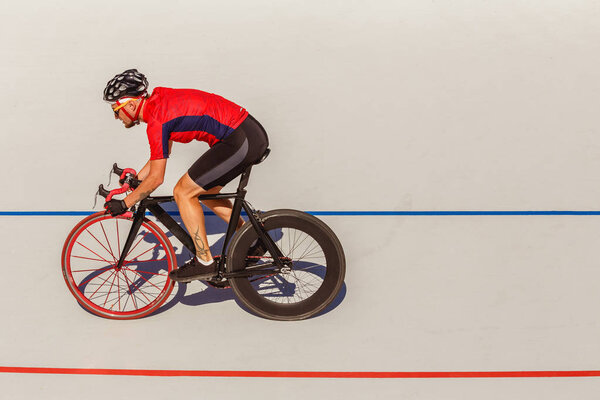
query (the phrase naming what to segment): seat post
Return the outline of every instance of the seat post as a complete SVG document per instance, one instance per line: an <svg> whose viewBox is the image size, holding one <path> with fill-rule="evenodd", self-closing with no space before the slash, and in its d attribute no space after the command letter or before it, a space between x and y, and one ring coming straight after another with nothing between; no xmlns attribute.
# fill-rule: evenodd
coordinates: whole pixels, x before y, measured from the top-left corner
<svg viewBox="0 0 600 400"><path fill-rule="evenodd" d="M238 187L238 194L240 194L240 191L244 190L248 183L251 170L252 169L252 165L251 165L242 173Z"/></svg>
<svg viewBox="0 0 600 400"><path fill-rule="evenodd" d="M232 212L226 233L223 244L223 254L226 254L228 244L234 234L237 227L237 221L239 220L243 206L244 199L247 192L245 189L248 183L252 165L245 170L241 176L232 210ZM219 261L219 271L222 272L224 265L225 257L222 257Z"/></svg>

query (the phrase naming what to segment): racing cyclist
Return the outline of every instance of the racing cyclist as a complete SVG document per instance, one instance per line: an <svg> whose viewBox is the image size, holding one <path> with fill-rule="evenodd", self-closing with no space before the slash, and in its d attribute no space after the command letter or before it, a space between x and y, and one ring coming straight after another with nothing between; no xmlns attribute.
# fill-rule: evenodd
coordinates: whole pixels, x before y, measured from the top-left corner
<svg viewBox="0 0 600 400"><path fill-rule="evenodd" d="M181 282L189 282L193 280L206 280L215 276L217 267L208 244L203 210L198 199L198 195L219 193L224 186L261 158L268 146L268 137L263 127L242 107L220 96L198 90L157 87L148 96L148 82L145 76L134 68L117 75L107 83L103 96L104 100L110 103L116 119L121 120L126 129L143 122L147 124L147 135L150 147L150 159L139 172L136 178L143 182L122 200L113 199L105 203L105 208L114 216L122 214L129 208L149 195L164 182L167 159L170 155L173 142L187 143L193 140L205 141L211 147L194 162L188 170L178 181L173 190L174 197L184 224L194 241L196 253L194 257L176 270L170 273L171 279ZM228 223L232 213L232 202L228 199L203 200L213 212ZM256 242L250 250L250 255L262 255L266 251ZM240 228L244 221L241 216L236 228Z"/></svg>

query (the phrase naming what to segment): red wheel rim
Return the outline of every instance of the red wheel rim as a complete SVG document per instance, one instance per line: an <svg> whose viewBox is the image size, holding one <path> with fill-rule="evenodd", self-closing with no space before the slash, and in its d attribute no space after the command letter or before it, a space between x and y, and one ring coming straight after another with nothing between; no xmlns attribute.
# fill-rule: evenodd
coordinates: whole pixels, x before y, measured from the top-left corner
<svg viewBox="0 0 600 400"><path fill-rule="evenodd" d="M128 319L139 318L155 311L167 299L175 284L168 277L168 273L175 268L174 250L163 232L154 223L145 219L126 258L123 267L119 271L115 267L119 258L121 246L128 234L131 220L123 217L114 218L104 214L95 214L81 221L73 230L66 242L63 252L63 267L65 279L71 292L84 307L93 313L109 318Z"/></svg>

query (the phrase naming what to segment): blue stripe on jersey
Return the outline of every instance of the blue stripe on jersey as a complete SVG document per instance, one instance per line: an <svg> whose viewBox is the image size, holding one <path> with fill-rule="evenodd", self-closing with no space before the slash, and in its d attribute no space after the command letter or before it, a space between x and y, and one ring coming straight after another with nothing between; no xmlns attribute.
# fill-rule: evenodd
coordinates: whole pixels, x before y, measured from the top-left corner
<svg viewBox="0 0 600 400"><path fill-rule="evenodd" d="M174 132L201 131L206 132L221 140L228 136L234 129L226 125L207 115L203 115L199 116L184 116L178 117L166 122L162 125L163 139L163 145L165 138L165 132L169 133Z"/></svg>
<svg viewBox="0 0 600 400"><path fill-rule="evenodd" d="M168 158L169 156L169 143L170 135L171 131L165 129L165 125L163 125L162 134L162 148L163 158Z"/></svg>

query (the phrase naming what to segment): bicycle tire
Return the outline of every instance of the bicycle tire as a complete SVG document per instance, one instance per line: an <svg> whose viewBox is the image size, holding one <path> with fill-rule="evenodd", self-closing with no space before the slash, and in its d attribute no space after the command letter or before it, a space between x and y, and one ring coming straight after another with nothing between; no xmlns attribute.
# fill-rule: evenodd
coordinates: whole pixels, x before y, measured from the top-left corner
<svg viewBox="0 0 600 400"><path fill-rule="evenodd" d="M342 246L334 233L324 222L309 214L295 210L280 209L262 213L260 217L267 232L272 237L284 256L292 260L291 272L274 274L257 280L257 276L230 278L229 282L239 300L252 312L262 317L275 320L302 320L318 314L334 300L343 285L345 274L345 257ZM235 236L228 250L227 261L227 272L237 272L247 268L247 256L249 248L259 236L248 221ZM259 268L262 263L272 262L272 258L268 252L259 259L252 260L255 264L252 268ZM322 264L317 263L316 259L322 260Z"/></svg>
<svg viewBox="0 0 600 400"><path fill-rule="evenodd" d="M167 300L173 289L175 283L167 277L169 272L176 268L176 255L171 243L162 230L153 222L145 218L129 252L122 269L117 271L116 266L122 246L128 234L133 220L122 216L112 217L102 211L86 217L75 226L65 240L61 258L63 276L68 288L83 308L99 316L114 319L136 319L152 314Z"/></svg>

